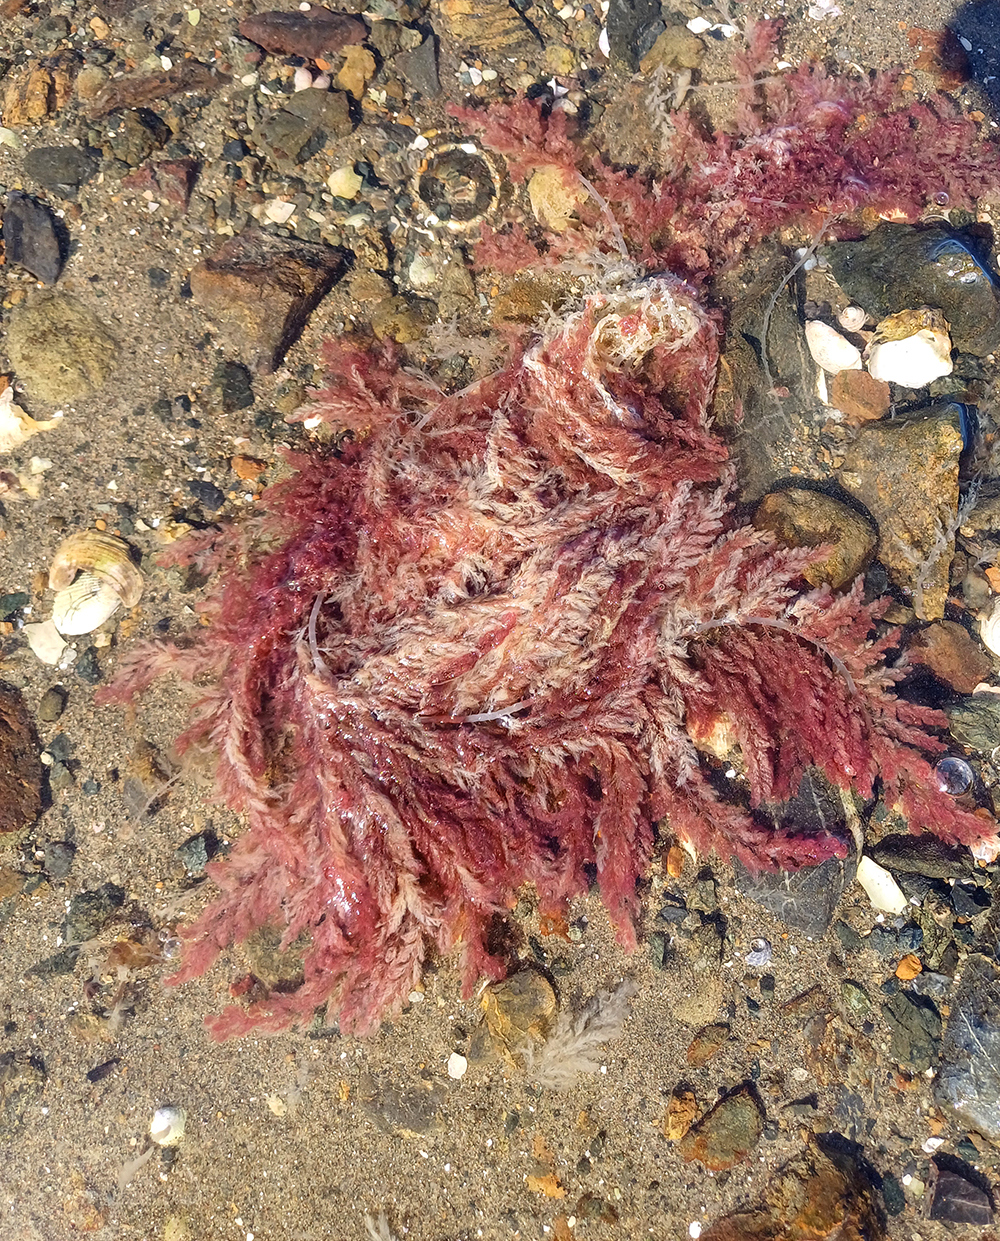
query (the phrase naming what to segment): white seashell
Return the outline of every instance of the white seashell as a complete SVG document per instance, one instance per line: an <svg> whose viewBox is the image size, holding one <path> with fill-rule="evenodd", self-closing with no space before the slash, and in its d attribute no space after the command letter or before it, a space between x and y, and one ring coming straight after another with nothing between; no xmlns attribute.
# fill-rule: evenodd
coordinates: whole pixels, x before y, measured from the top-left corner
<svg viewBox="0 0 1000 1241"><path fill-rule="evenodd" d="M141 597L144 583L142 574L132 561L129 545L119 537L93 528L69 536L58 548L49 569L49 584L53 590L60 591L70 586L80 571L89 572L114 587L126 607L134 607Z"/></svg>
<svg viewBox="0 0 1000 1241"><path fill-rule="evenodd" d="M114 585L90 572L80 573L70 585L56 593L53 605L52 621L58 631L65 635L80 635L92 632L112 616L121 605L122 599Z"/></svg>
<svg viewBox="0 0 1000 1241"><path fill-rule="evenodd" d="M886 340L872 345L868 357L868 369L874 378L914 389L920 388L952 372L951 343L947 334L926 327L911 336L898 340Z"/></svg>
<svg viewBox="0 0 1000 1241"><path fill-rule="evenodd" d="M845 308L838 314L837 319L841 327L848 331L858 331L863 327L867 319L867 315L864 309L858 306L852 305Z"/></svg>
<svg viewBox="0 0 1000 1241"><path fill-rule="evenodd" d="M861 351L826 322L818 320L806 321L805 330L806 338L810 353L817 364L827 373L833 375L845 370L861 369Z"/></svg>
<svg viewBox="0 0 1000 1241"><path fill-rule="evenodd" d="M159 1108L155 1112L149 1127L149 1138L156 1144L163 1147L175 1146L180 1142L184 1135L186 1123L186 1114L184 1109L176 1106L167 1105Z"/></svg>
<svg viewBox="0 0 1000 1241"><path fill-rule="evenodd" d="M42 662L49 665L57 665L67 645L50 619L49 620L44 622L25 625L21 631L33 653Z"/></svg>
<svg viewBox="0 0 1000 1241"><path fill-rule="evenodd" d="M874 909L897 916L906 908L908 903L904 894L890 873L864 854L859 861L856 876L858 882L866 892Z"/></svg>
<svg viewBox="0 0 1000 1241"><path fill-rule="evenodd" d="M293 91L297 93L312 87L313 83L313 76L309 69L304 66L300 66L295 69L293 77Z"/></svg>
<svg viewBox="0 0 1000 1241"><path fill-rule="evenodd" d="M979 623L979 630L982 643L993 654L1000 655L1000 596L992 600L987 608L980 614Z"/></svg>

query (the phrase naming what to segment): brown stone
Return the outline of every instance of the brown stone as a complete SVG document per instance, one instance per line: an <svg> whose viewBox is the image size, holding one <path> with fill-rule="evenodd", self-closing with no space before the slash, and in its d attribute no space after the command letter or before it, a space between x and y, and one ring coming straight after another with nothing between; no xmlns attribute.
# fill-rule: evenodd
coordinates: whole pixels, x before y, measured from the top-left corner
<svg viewBox="0 0 1000 1241"><path fill-rule="evenodd" d="M702 1241L853 1241L882 1241L885 1235L885 1224L877 1193L855 1160L832 1147L828 1151L812 1138L804 1152L784 1165L769 1183L763 1203L756 1209L739 1212L721 1219L702 1234Z"/></svg>
<svg viewBox="0 0 1000 1241"><path fill-rule="evenodd" d="M830 388L830 400L832 405L841 411L849 425L855 426L884 417L889 410L891 395L889 384L872 376L867 370L845 370L832 377Z"/></svg>
<svg viewBox="0 0 1000 1241"><path fill-rule="evenodd" d="M337 85L358 101L363 96L366 85L376 71L376 64L374 56L367 48L356 45L346 49L344 53L344 63L337 75Z"/></svg>
<svg viewBox="0 0 1000 1241"><path fill-rule="evenodd" d="M925 621L942 617L948 594L959 494L959 461L964 443L956 407L950 406L946 412L866 424L858 432L856 440L847 448L839 479L844 488L867 508L877 522L880 534L877 554L895 584L910 594L916 615Z"/></svg>
<svg viewBox="0 0 1000 1241"><path fill-rule="evenodd" d="M870 522L845 503L822 492L804 488L789 488L763 496L754 515L754 523L758 528L770 531L788 547L827 547L828 551L821 559L806 567L802 575L812 586L827 582L836 590L850 583L871 561L877 542L877 533Z"/></svg>
<svg viewBox="0 0 1000 1241"><path fill-rule="evenodd" d="M994 671L993 661L987 656L978 643L962 625L956 622L943 620L934 622L913 636L908 647L911 660L928 668L943 682L962 694L971 694L977 685L988 678Z"/></svg>
<svg viewBox="0 0 1000 1241"><path fill-rule="evenodd" d="M730 1025L723 1023L713 1023L699 1030L687 1049L686 1058L688 1065L695 1067L701 1067L709 1061L727 1041L730 1033Z"/></svg>
<svg viewBox="0 0 1000 1241"><path fill-rule="evenodd" d="M221 333L246 362L259 372L272 372L301 333L312 312L343 272L346 263L342 252L328 246L282 238L250 226L192 269L190 280L192 294L199 305L215 319Z"/></svg>
<svg viewBox="0 0 1000 1241"><path fill-rule="evenodd" d="M456 41L464 46L480 48L496 53L510 54L518 49L525 52L539 49L539 41L533 30L513 5L504 0L441 0L440 11L447 22L451 34Z"/></svg>
<svg viewBox="0 0 1000 1241"><path fill-rule="evenodd" d="M186 211L199 169L198 163L194 159L184 158L173 160L166 160L146 165L123 178L122 186L139 194L148 192L159 201L168 203Z"/></svg>
<svg viewBox="0 0 1000 1241"><path fill-rule="evenodd" d="M41 788L43 776L38 739L20 692L11 685L0 684L0 833L14 832L33 824L41 812Z"/></svg>
<svg viewBox="0 0 1000 1241"><path fill-rule="evenodd" d="M80 65L74 54L61 53L43 61L29 64L9 82L4 91L1 113L4 126L12 128L39 123L60 112L71 96L74 79Z"/></svg>
<svg viewBox="0 0 1000 1241"><path fill-rule="evenodd" d="M709 1171L720 1171L731 1167L747 1158L756 1146L763 1130L763 1112L750 1087L744 1085L724 1097L683 1136L677 1150L685 1162L700 1161Z"/></svg>
<svg viewBox="0 0 1000 1241"><path fill-rule="evenodd" d="M283 55L297 55L310 60L329 59L338 55L345 47L362 42L368 35L367 26L360 17L332 11L314 4L307 12L292 12L272 11L243 18L239 25L240 34L272 54Z"/></svg>
<svg viewBox="0 0 1000 1241"><path fill-rule="evenodd" d="M112 80L95 98L90 115L97 119L115 110L145 107L153 102L188 92L212 93L231 80L226 74L220 74L201 62L191 60L184 61L168 70L162 70L147 74L135 74Z"/></svg>
<svg viewBox="0 0 1000 1241"><path fill-rule="evenodd" d="M687 1134L699 1110L696 1096L692 1090L677 1086L672 1093L663 1120L662 1128L665 1137L671 1141L679 1141Z"/></svg>

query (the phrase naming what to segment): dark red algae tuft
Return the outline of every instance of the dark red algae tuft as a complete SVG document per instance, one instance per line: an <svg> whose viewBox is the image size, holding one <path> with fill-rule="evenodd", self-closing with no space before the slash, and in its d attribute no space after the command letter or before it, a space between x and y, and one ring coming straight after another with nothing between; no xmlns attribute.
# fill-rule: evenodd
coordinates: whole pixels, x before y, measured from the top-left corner
<svg viewBox="0 0 1000 1241"><path fill-rule="evenodd" d="M203 974L225 948L267 925L303 949L303 982L208 1019L215 1037L287 1028L324 1005L343 1030L366 1034L406 1002L429 948L461 954L466 990L505 967L490 951L490 927L526 881L536 885L543 912L555 913L596 881L624 946L636 943L637 883L651 857L654 824L755 869L816 864L841 844L778 829L754 808L789 797L810 765L839 787L870 795L876 782L913 827L955 842L978 843L992 828L939 790L930 762L943 748L930 732L944 717L895 697L884 654L893 636L872 637L880 606L863 604L860 583L843 594L804 588L801 573L813 553L787 550L731 518L732 467L708 420L718 360L718 321L679 276L661 275L606 286L526 342L519 361L459 394L445 397L388 348L367 351L336 340L325 349L330 382L307 412L355 435L338 453L318 449L293 458L294 476L264 493L261 516L177 553L218 572L203 628L191 643L148 644L127 656L107 697L123 702L168 673L202 688L180 748L211 754L223 797L249 821L227 860L209 867L220 893L186 933L187 953L175 982ZM945 100L888 112L889 82L847 83L805 66L786 87L754 85L750 59L740 134L681 135L697 156L661 183L589 166L585 176L610 206L575 234L600 251L613 212L634 263L651 263L670 253L689 280L734 257L775 226L862 204L860 153L900 142L926 121L919 168L870 167L875 205L914 207L921 183L962 196L961 177L984 189L988 159ZM530 144L573 176L575 155L564 127L525 103L492 120L497 147ZM741 749L748 788L742 804L718 797L707 753L723 738Z"/></svg>

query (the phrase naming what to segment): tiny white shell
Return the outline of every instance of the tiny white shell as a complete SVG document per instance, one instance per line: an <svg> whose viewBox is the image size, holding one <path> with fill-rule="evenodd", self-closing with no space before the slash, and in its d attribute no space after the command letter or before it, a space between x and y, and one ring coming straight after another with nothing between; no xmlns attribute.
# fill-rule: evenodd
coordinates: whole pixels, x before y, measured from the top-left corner
<svg viewBox="0 0 1000 1241"><path fill-rule="evenodd" d="M861 369L861 351L826 322L818 320L809 320L805 326L806 338L810 353L816 363L827 373L833 375L845 370Z"/></svg>
<svg viewBox="0 0 1000 1241"><path fill-rule="evenodd" d="M866 892L873 907L877 910L894 915L902 913L907 906L906 897L890 873L867 856L863 854L857 868L856 879Z"/></svg>
<svg viewBox="0 0 1000 1241"><path fill-rule="evenodd" d="M52 622L60 633L68 636L87 634L96 629L113 615L122 604L121 596L112 584L90 572L82 572L70 585L56 593L53 603Z"/></svg>
<svg viewBox="0 0 1000 1241"><path fill-rule="evenodd" d="M183 1108L170 1105L165 1105L157 1109L152 1118L149 1129L149 1138L156 1144L163 1147L175 1146L180 1142L184 1135L186 1123L186 1113Z"/></svg>
<svg viewBox="0 0 1000 1241"><path fill-rule="evenodd" d="M858 306L852 305L845 308L838 314L837 319L841 327L848 331L857 331L863 327L867 318L865 310Z"/></svg>
<svg viewBox="0 0 1000 1241"><path fill-rule="evenodd" d="M980 614L979 623L980 638L984 645L995 655L1000 655L1000 596L992 600L986 609Z"/></svg>
<svg viewBox="0 0 1000 1241"><path fill-rule="evenodd" d="M924 328L911 335L898 340L884 340L872 345L868 357L868 370L874 378L914 389L920 388L952 372L951 341L946 333L928 328Z"/></svg>

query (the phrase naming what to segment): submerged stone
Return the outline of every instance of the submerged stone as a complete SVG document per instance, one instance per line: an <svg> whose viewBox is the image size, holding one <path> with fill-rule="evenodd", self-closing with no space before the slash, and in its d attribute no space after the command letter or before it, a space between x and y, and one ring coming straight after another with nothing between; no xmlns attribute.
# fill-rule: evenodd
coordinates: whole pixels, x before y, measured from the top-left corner
<svg viewBox="0 0 1000 1241"><path fill-rule="evenodd" d="M920 229L905 225L883 223L863 241L833 243L826 250L834 274L843 291L878 320L912 307L926 306L941 309L950 326L952 342L960 351L983 356L1000 347L1000 300L993 277L964 239L941 227Z"/></svg>

